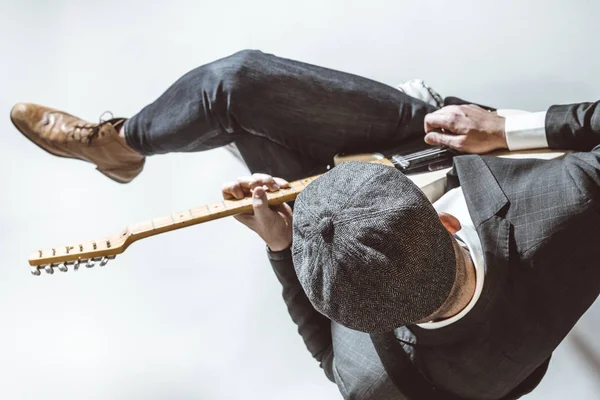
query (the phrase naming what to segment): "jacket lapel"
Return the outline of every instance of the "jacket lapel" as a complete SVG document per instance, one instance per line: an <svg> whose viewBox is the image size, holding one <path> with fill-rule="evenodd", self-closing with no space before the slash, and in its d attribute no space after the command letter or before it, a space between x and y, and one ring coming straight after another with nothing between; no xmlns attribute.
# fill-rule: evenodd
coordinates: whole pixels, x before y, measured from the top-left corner
<svg viewBox="0 0 600 400"><path fill-rule="evenodd" d="M476 332L478 326L485 323L498 291L505 282L509 263L511 223L500 215L503 209L509 205L508 200L488 166L480 156L462 156L455 158L454 172L463 190L470 214L482 244L484 259L487 268L483 291L474 308L460 320L448 326L434 330L424 330L415 325L408 328L415 333L420 344L430 345L446 344L462 340L468 337L470 332Z"/></svg>
<svg viewBox="0 0 600 400"><path fill-rule="evenodd" d="M503 208L509 204L509 201L492 173L482 157L475 155L456 157L454 166L458 180L463 190L471 217L476 228L483 222L492 216L498 214Z"/></svg>

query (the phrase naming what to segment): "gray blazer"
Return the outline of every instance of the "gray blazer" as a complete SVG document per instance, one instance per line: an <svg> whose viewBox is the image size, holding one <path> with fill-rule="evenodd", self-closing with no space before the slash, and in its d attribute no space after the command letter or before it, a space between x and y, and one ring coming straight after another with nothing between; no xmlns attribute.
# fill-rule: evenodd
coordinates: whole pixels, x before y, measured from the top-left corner
<svg viewBox="0 0 600 400"><path fill-rule="evenodd" d="M594 149L600 142L600 102L550 107L547 114L546 129L549 147L585 151L571 154L560 160L519 160L471 155L456 157L453 170L449 175L450 186L462 186L472 219L482 242L487 271L483 292L476 306L466 317L451 325L434 331L427 331L414 326L401 327L398 340L414 364L433 385L452 394L469 399L501 399L537 370L542 370L554 350L600 293L600 244L600 146ZM273 268L283 287L283 296L289 311L308 349L320 363L327 377L336 383L345 399L406 399L393 382L378 356L369 334L351 330L331 321L313 309L300 286L294 271L290 251L269 254Z"/></svg>

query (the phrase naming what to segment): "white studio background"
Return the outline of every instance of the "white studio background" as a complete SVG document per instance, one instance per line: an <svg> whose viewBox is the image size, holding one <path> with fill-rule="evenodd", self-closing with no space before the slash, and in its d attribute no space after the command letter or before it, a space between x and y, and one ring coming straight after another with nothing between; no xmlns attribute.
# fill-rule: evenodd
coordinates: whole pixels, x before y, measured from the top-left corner
<svg viewBox="0 0 600 400"><path fill-rule="evenodd" d="M0 120L0 399L333 399L341 397L309 355L289 318L260 240L231 218L138 242L105 268L31 277L25 260L34 249L112 234L128 224L218 200L221 183L246 173L245 167L225 150L151 157L143 174L129 185L118 185L96 172L90 164L51 157L21 137L8 120L9 109L17 101L39 102L94 121L107 109L117 116L130 116L160 95L177 77L197 66L247 47L359 74L393 85L418 76L443 93L499 107L544 110L551 104L596 100L600 92L600 53L598 49L600 2L582 0L560 1L398 1L372 0L240 1L147 1L0 0L0 111L5 117ZM556 353L545 381L528 399L600 398L600 371L594 353L600 352L600 309L596 303Z"/></svg>

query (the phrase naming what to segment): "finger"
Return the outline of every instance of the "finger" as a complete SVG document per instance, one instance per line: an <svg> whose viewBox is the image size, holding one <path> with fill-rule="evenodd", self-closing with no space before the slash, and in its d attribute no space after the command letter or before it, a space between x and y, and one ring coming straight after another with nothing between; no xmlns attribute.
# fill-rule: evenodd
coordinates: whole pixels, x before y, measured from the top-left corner
<svg viewBox="0 0 600 400"><path fill-rule="evenodd" d="M463 147L466 136L462 135L446 134L439 132L429 132L425 137L425 142L431 145L440 145L445 146L461 151L463 150Z"/></svg>
<svg viewBox="0 0 600 400"><path fill-rule="evenodd" d="M243 213L245 214L240 214L234 215L234 218L251 230L256 231L257 227L257 221L253 214L249 213Z"/></svg>
<svg viewBox="0 0 600 400"><path fill-rule="evenodd" d="M278 183L275 178L269 175L265 174L255 173L253 176L253 180L250 184L254 187L259 186L266 186L268 191L274 191L279 190L280 187Z"/></svg>
<svg viewBox="0 0 600 400"><path fill-rule="evenodd" d="M282 204L271 208L273 209L273 210L278 212L281 216L283 216L286 221L286 222L291 223L292 221L293 215L293 211L291 207L286 203Z"/></svg>
<svg viewBox="0 0 600 400"><path fill-rule="evenodd" d="M247 226L251 225L254 220L254 215L250 213L244 213L242 214L238 214L234 215L234 218L245 225L247 225Z"/></svg>
<svg viewBox="0 0 600 400"><path fill-rule="evenodd" d="M278 185L282 188L286 188L290 186L288 181L282 178L276 177L274 177L275 180Z"/></svg>
<svg viewBox="0 0 600 400"><path fill-rule="evenodd" d="M241 199L245 197L245 193L238 182L228 182L222 186L222 192L223 198L227 200L236 199Z"/></svg>
<svg viewBox="0 0 600 400"><path fill-rule="evenodd" d="M447 130L453 132L456 130L456 125L458 121L458 117L456 114L446 111L442 110L426 115L424 121L424 128L426 133L442 129Z"/></svg>
<svg viewBox="0 0 600 400"><path fill-rule="evenodd" d="M277 183L274 178L269 175L265 174L254 174L250 177L242 177L238 179L240 185L246 194L250 193L253 189L259 186L267 186L268 190L275 191L279 189L279 185Z"/></svg>
<svg viewBox="0 0 600 400"><path fill-rule="evenodd" d="M254 215L256 219L263 220L270 217L274 211L272 211L269 207L265 189L261 186L254 188L252 196L253 204Z"/></svg>

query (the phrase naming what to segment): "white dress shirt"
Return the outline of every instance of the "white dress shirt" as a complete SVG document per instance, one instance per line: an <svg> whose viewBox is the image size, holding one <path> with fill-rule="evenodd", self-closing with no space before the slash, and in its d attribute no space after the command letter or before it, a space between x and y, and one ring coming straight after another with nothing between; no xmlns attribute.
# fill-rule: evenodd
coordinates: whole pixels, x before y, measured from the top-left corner
<svg viewBox="0 0 600 400"><path fill-rule="evenodd" d="M510 151L540 148L548 148L545 126L546 112L541 112L531 113L525 112L515 113L505 114L505 131L508 148ZM498 114L502 115L505 110L498 110Z"/></svg>
<svg viewBox="0 0 600 400"><path fill-rule="evenodd" d="M447 326L461 319L475 306L482 292L486 270L481 243L470 216L462 188L451 189L432 204L436 210L448 213L456 217L461 224L461 230L455 234L466 246L469 252L475 268L476 284L474 295L465 308L455 316L443 320L418 324L420 328L433 330ZM529 113L525 111L504 109L498 109L497 114L505 118L505 134L508 147L510 151L540 148L547 148L548 144L546 136L545 125L546 112ZM414 79L397 86L398 89L413 97L417 98L437 108L441 108L443 104L442 98L439 94L420 79ZM441 196L442 187L438 184L439 193L435 197Z"/></svg>
<svg viewBox="0 0 600 400"><path fill-rule="evenodd" d="M437 329L451 324L459 320L467 314L476 304L481 294L485 278L485 266L481 242L476 231L469 213L462 188L458 187L449 191L433 204L434 208L438 211L445 212L454 216L460 221L461 229L455 234L466 246L469 252L475 268L476 284L474 295L465 308L453 317L438 321L418 324L419 327L425 329Z"/></svg>

